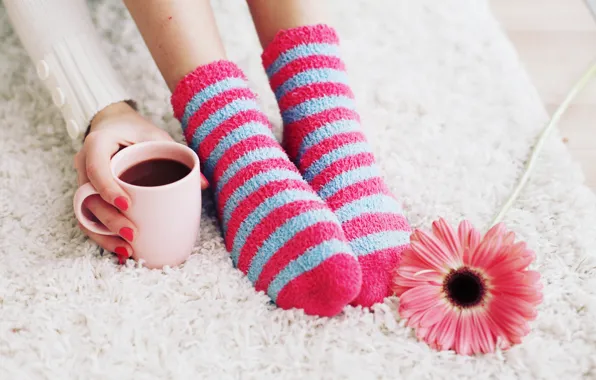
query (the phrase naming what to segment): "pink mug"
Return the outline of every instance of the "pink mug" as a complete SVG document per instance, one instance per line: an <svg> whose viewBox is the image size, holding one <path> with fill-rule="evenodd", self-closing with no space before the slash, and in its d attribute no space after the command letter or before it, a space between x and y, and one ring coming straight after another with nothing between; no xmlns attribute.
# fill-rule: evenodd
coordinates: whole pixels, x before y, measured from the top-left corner
<svg viewBox="0 0 596 380"><path fill-rule="evenodd" d="M116 182L124 189L131 199L131 205L123 214L134 223L138 231L131 245L133 249L133 258L137 260L142 259L147 268L160 268L166 265L175 266L184 262L189 256L199 235L201 208L201 184L199 160L194 151L184 145L173 142L159 142L155 141L136 144L119 151L111 160L111 170ZM138 164L153 159L168 159L180 162L190 168L190 173L178 181L161 186L147 187L133 185L123 181L119 178L126 170ZM117 235L95 220L88 209L84 208L84 199L99 192L90 183L86 183L77 190L73 200L75 214L80 223L90 231L104 235Z"/></svg>

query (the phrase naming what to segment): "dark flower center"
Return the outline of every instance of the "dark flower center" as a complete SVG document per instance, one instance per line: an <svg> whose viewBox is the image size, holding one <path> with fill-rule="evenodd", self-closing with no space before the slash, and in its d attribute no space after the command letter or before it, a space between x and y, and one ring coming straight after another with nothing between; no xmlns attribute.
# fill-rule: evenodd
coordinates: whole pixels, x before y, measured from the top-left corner
<svg viewBox="0 0 596 380"><path fill-rule="evenodd" d="M484 298L486 291L485 285L483 279L475 272L467 268L462 268L453 271L445 278L443 288L452 304L464 308L472 307L478 305Z"/></svg>

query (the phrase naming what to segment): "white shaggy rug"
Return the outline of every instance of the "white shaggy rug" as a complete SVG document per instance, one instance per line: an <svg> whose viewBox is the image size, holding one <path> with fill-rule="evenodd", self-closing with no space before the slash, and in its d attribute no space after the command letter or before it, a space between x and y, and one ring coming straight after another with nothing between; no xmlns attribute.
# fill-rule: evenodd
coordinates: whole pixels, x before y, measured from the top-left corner
<svg viewBox="0 0 596 380"><path fill-rule="evenodd" d="M596 378L596 196L582 185L583 177L558 136L550 140L528 187L505 221L539 254L535 267L543 274L545 297L532 331L523 344L508 351L477 357L460 357L451 352L436 353L417 340L396 314L398 299L389 299L372 311L350 308L334 319L307 317L302 312L277 310L264 294L257 294L241 273L233 269L221 239L210 201L204 207L202 238L190 260L180 268L152 272L132 264L121 269L110 256L99 257L98 249L78 231L70 204L76 183L70 144L60 116L37 79L33 67L9 25L5 10L0 6L0 304L0 379L286 379L475 378L510 379L563 379ZM490 13L486 0L333 0L334 22L343 38L343 50L367 132L391 188L402 198L413 226L427 226L440 215L455 223L466 217L483 228L513 188L538 131L548 118L511 46ZM180 138L178 123L172 117L167 90L127 12L118 1L103 0L90 4L111 58L131 86L145 115ZM280 124L260 63L257 40L243 0L228 0L215 3L230 57L246 69L271 119Z"/></svg>

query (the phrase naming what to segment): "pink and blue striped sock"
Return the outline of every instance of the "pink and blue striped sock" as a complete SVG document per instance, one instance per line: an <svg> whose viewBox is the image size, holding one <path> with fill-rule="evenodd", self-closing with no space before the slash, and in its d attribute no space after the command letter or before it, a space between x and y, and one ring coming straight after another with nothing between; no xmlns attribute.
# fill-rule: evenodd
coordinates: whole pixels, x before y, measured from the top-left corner
<svg viewBox="0 0 596 380"><path fill-rule="evenodd" d="M258 291L265 291L277 305L283 308L300 308L310 315L333 316L357 296L361 285L361 269L346 241L337 218L304 180L272 134L269 121L260 110L253 92L249 89L246 78L237 66L227 61L219 61L198 68L181 80L171 97L175 115L180 120L187 142L199 155L204 173L214 190L218 212L222 224L226 246L236 267L246 274Z"/></svg>
<svg viewBox="0 0 596 380"><path fill-rule="evenodd" d="M382 180L373 155L361 130L352 92L349 86L344 65L339 56L338 37L331 27L324 25L298 27L280 32L265 50L262 59L272 87L278 101L284 124L284 145L290 157L296 164L305 179L338 216L346 236L361 265L363 280L361 292L352 304L368 306L381 301L391 293L392 274L402 252L409 243L410 227L400 206Z"/></svg>

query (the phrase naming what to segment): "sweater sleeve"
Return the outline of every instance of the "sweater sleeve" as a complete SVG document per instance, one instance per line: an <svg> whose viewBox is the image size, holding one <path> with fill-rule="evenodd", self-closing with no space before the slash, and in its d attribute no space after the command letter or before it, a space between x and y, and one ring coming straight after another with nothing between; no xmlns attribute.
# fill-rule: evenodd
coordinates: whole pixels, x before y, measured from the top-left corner
<svg viewBox="0 0 596 380"><path fill-rule="evenodd" d="M85 0L3 0L15 30L36 67L37 74L50 92L53 102L60 110L64 118L68 134L73 140L81 138L95 114L110 104L131 99L101 47L98 35L94 28Z"/></svg>

